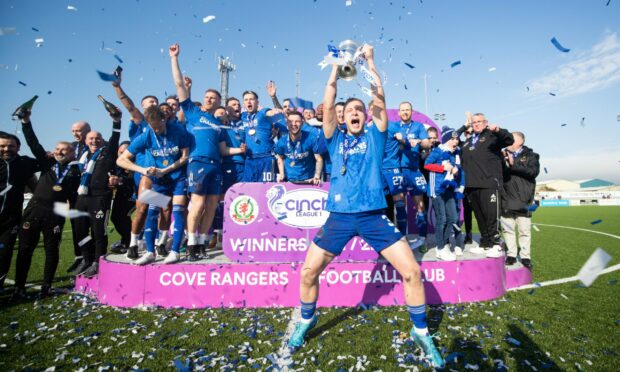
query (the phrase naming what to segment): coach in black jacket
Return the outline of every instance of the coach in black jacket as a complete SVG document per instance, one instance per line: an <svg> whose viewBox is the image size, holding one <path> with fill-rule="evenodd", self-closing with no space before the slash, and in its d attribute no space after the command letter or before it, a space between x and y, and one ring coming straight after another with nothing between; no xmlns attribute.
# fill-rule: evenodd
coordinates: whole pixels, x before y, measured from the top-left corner
<svg viewBox="0 0 620 372"><path fill-rule="evenodd" d="M540 170L539 155L523 144L525 139L522 132L513 132L514 142L504 153L504 192L502 196L502 214L501 221L504 238L508 251L506 265L515 264L518 251L520 247L519 255L522 263L525 267L531 267L530 245L531 215L529 208L533 203L537 176ZM515 226L518 230L518 248L516 243Z"/></svg>
<svg viewBox="0 0 620 372"><path fill-rule="evenodd" d="M49 294L59 260L59 248L62 236L65 218L54 214L54 202L60 202L65 203L74 201L80 180L80 170L74 158L74 150L69 142L62 141L58 142L53 152L53 157L49 157L46 151L40 143L33 129L30 119L29 110L21 117L22 131L31 150L38 162L41 170L41 175L33 191L33 195L23 214L22 225L19 235L19 247L16 265L15 283L16 289L14 297L25 297L25 285L33 254L42 233L45 253L45 260L41 296L45 297Z"/></svg>
<svg viewBox="0 0 620 372"><path fill-rule="evenodd" d="M489 125L483 113L477 113L472 116L473 135L465 141L462 147L462 163L466 180L466 196L472 208L477 221L481 236L479 247L471 248L472 253L484 254L488 257L501 257L503 252L499 244L500 240L498 229L498 219L500 198L498 194L501 190L503 181L502 162L502 149L513 144L514 140L511 133L494 125Z"/></svg>
<svg viewBox="0 0 620 372"><path fill-rule="evenodd" d="M117 152L119 144L121 123L121 112L117 109L117 116L112 116L113 122L113 130L108 142L104 143L101 133L92 131L87 134L86 143L89 148L78 161L83 168L76 205L76 209L90 213L90 219L84 218L77 219L76 223L78 244L82 251L83 260L75 273L89 277L98 274L98 259L106 254L108 242L107 225L112 193L109 184L109 175L116 166ZM92 236L88 234L92 230Z"/></svg>

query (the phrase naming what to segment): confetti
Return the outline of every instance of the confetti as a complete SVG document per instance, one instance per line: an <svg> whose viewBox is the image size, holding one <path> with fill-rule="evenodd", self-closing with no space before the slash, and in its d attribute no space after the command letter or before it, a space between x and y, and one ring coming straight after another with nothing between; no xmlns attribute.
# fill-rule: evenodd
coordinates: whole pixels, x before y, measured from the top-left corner
<svg viewBox="0 0 620 372"><path fill-rule="evenodd" d="M553 96L557 96L556 95L555 93L549 92L549 95Z"/></svg>
<svg viewBox="0 0 620 372"><path fill-rule="evenodd" d="M123 63L123 60L116 54L114 54L114 57L119 63Z"/></svg>
<svg viewBox="0 0 620 372"><path fill-rule="evenodd" d="M584 127L585 127L585 117L582 117L581 122L581 126Z"/></svg>
<svg viewBox="0 0 620 372"><path fill-rule="evenodd" d="M36 32L40 32L39 31L37 28L33 27L31 29Z"/></svg>
<svg viewBox="0 0 620 372"><path fill-rule="evenodd" d="M39 47L44 43L44 39L42 38L38 38L34 40L37 45L37 47Z"/></svg>
<svg viewBox="0 0 620 372"><path fill-rule="evenodd" d="M22 85L22 86L26 86L27 84L25 82L19 81L18 83Z"/></svg>
<svg viewBox="0 0 620 372"><path fill-rule="evenodd" d="M551 42L556 48L557 49L562 52L566 53L570 51L570 49L568 49L562 46L558 40L554 37L551 40Z"/></svg>
<svg viewBox="0 0 620 372"><path fill-rule="evenodd" d="M461 64L461 62L462 61L458 60L456 61L452 63L451 63L450 67L453 68Z"/></svg>
<svg viewBox="0 0 620 372"><path fill-rule="evenodd" d="M216 17L214 15L211 15L204 17L202 21L206 24L207 23L215 19Z"/></svg>
<svg viewBox="0 0 620 372"><path fill-rule="evenodd" d="M562 126L560 127L563 127L568 126L566 125L568 124L564 123L560 125Z"/></svg>
<svg viewBox="0 0 620 372"><path fill-rule="evenodd" d="M2 36L14 34L16 33L16 28L14 27L2 27L4 28L0 28L0 36Z"/></svg>
<svg viewBox="0 0 620 372"><path fill-rule="evenodd" d="M548 171L546 167L544 167L544 171L546 175L548 172Z"/></svg>
<svg viewBox="0 0 620 372"><path fill-rule="evenodd" d="M89 217L89 213L88 212L78 211L80 210L69 209L69 205L67 203L55 202L54 205L54 213L60 216L65 217L71 219L82 217Z"/></svg>
<svg viewBox="0 0 620 372"><path fill-rule="evenodd" d="M416 67L411 64L406 62L405 62L404 64L411 69L413 69Z"/></svg>
<svg viewBox="0 0 620 372"><path fill-rule="evenodd" d="M596 219L598 220L595 220L589 223L591 223L591 225L601 224L599 223L604 222L600 219Z"/></svg>
<svg viewBox="0 0 620 372"><path fill-rule="evenodd" d="M76 11L77 11L77 8L75 6L69 5L67 6L67 10Z"/></svg>
<svg viewBox="0 0 620 372"><path fill-rule="evenodd" d="M611 256L602 249L598 247L589 258L581 269L577 275L578 278L584 286L588 287L592 284L605 268L611 259Z"/></svg>
<svg viewBox="0 0 620 372"><path fill-rule="evenodd" d="M496 67L492 67L487 70L490 72L496 71Z"/></svg>
<svg viewBox="0 0 620 372"><path fill-rule="evenodd" d="M349 7L350 6L352 5L352 0L346 0L345 2L345 6Z"/></svg>
<svg viewBox="0 0 620 372"><path fill-rule="evenodd" d="M532 225L532 226L538 233L540 231L538 227L536 226L538 225Z"/></svg>
<svg viewBox="0 0 620 372"><path fill-rule="evenodd" d="M118 78L115 74L111 74L107 73L97 70L97 72L101 80L105 81L114 82L118 80Z"/></svg>

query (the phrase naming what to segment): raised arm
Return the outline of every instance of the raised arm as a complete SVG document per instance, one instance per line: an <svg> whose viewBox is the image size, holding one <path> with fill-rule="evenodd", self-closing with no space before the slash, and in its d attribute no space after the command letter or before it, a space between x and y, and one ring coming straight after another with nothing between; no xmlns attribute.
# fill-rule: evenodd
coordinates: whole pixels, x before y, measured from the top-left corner
<svg viewBox="0 0 620 372"><path fill-rule="evenodd" d="M182 102L189 98L189 93L186 86L179 66L178 59L180 48L179 44L174 44L169 47L169 53L171 61L172 74L174 83L176 88L177 95L180 102Z"/></svg>
<svg viewBox="0 0 620 372"><path fill-rule="evenodd" d="M113 121L113 125L112 134L108 141L108 152L112 158L116 158L118 150L120 137L121 127L121 122L122 112L119 110L117 110L117 114L115 115L110 114Z"/></svg>
<svg viewBox="0 0 620 372"><path fill-rule="evenodd" d="M374 47L366 43L362 48L365 58L368 64L368 68L374 80L375 84L371 84L371 88L373 103L371 115L376 126L379 131L384 132L387 130L387 122L388 124L384 90L381 79L377 73L374 61Z"/></svg>
<svg viewBox="0 0 620 372"><path fill-rule="evenodd" d="M22 117L21 115L22 131L27 143L32 153L38 161L42 167L46 167L50 164L54 162L53 159L48 158L46 151L40 143L33 129L30 119L31 111L25 111Z"/></svg>
<svg viewBox="0 0 620 372"><path fill-rule="evenodd" d="M283 109L283 108L278 99L276 93L277 91L275 83L276 82L269 80L266 87L268 93L272 100L273 106L278 109Z"/></svg>
<svg viewBox="0 0 620 372"><path fill-rule="evenodd" d="M323 130L326 140L332 137L338 125L335 107L335 102L337 91L337 65L332 65L332 69L325 89L323 103Z"/></svg>
<svg viewBox="0 0 620 372"><path fill-rule="evenodd" d="M119 79L111 83L113 87L117 96L123 105L127 110L130 113L131 119L135 124L139 124L144 118L143 114L141 112L135 105L131 98L125 93L121 86L122 77L120 70L116 74Z"/></svg>

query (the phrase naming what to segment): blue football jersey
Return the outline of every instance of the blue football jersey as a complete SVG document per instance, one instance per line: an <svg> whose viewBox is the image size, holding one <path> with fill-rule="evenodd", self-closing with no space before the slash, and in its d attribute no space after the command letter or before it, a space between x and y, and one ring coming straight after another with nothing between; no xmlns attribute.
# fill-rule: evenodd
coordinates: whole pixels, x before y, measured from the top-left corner
<svg viewBox="0 0 620 372"><path fill-rule="evenodd" d="M288 135L281 138L277 143L275 149L276 154L284 156L284 165L286 177L290 181L298 181L310 179L314 176L316 168L316 160L314 155L319 153L318 138L309 132L301 131L301 138L295 142L291 141Z"/></svg>
<svg viewBox="0 0 620 372"><path fill-rule="evenodd" d="M183 110L186 118L186 127L191 136L190 151L190 161L194 158L204 158L218 162L221 158L219 147L219 142L223 140L221 136L222 129L219 119L215 118L211 113L201 111L189 98L179 104Z"/></svg>

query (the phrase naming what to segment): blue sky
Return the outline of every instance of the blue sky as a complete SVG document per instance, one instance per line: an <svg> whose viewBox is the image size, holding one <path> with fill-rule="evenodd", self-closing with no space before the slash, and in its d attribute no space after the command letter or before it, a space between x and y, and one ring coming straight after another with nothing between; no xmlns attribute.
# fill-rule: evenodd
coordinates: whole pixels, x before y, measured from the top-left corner
<svg viewBox="0 0 620 372"><path fill-rule="evenodd" d="M96 70L112 71L118 63L115 54L123 60L125 90L137 103L143 95L154 94L161 98L174 91L166 48L175 41L181 44L180 67L194 79L195 98L199 99L205 89L219 86L216 56L230 56L237 69L231 76L230 93L239 96L244 89L256 89L266 105L265 81L276 80L280 98L296 95L295 70L301 71L300 97L319 102L329 70L321 71L317 64L327 52L327 45L348 39L374 44L379 68L387 78L386 93L389 108L405 100L413 102L414 108L427 114L445 113L447 120L439 125L461 126L466 111L486 113L490 122L526 133L526 143L541 154L541 162L549 173L542 172L538 180L600 178L620 183L620 120L620 0L562 1L355 1L348 7L344 0L260 1L187 1L165 2L125 0L103 1L0 1L0 85L3 97L0 101L0 129L14 132L18 126L9 118L15 107L35 94L40 96L31 118L44 146L51 149L57 140L70 139L70 123L85 119L107 136L111 133L111 124L96 96L101 94L118 104L110 85L97 78ZM340 83L340 96L364 96L355 82ZM555 36L571 52L561 53L549 42ZM214 21L202 23L207 15L215 15ZM459 65L451 69L450 64L460 59ZM44 39L39 48L34 39ZM426 95L423 75L427 76Z"/></svg>

